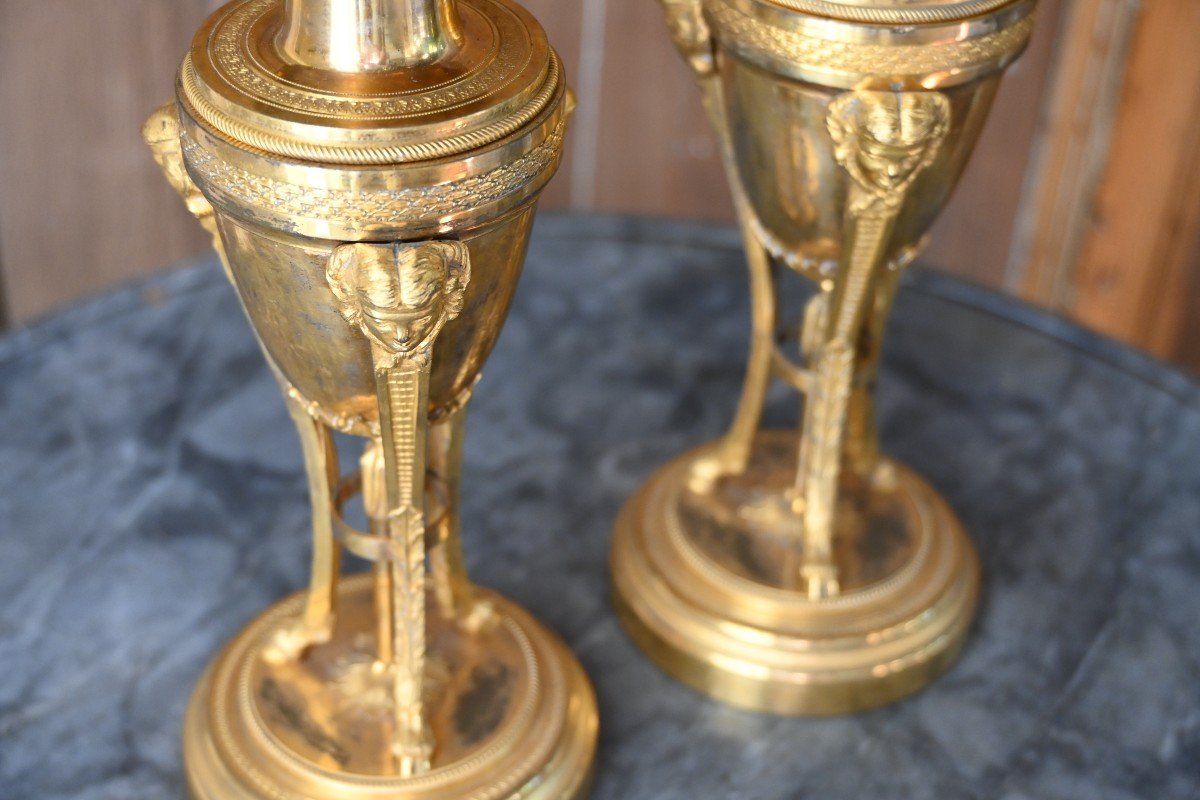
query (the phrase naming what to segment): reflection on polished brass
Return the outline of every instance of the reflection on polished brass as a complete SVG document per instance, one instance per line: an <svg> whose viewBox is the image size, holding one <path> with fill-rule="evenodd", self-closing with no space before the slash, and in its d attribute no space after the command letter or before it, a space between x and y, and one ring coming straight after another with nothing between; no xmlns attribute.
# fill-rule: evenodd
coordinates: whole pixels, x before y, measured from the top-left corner
<svg viewBox="0 0 1200 800"><path fill-rule="evenodd" d="M739 706L782 713L840 713L882 705L919 689L948 665L960 648L978 599L979 569L974 551L948 506L919 477L879 453L874 420L874 382L884 327L899 280L965 166L1004 68L1021 52L1031 31L1033 0L662 0L675 43L695 73L720 144L747 251L750 276L752 337L743 394L727 434L660 469L624 507L615 529L613 567L618 611L631 635L663 668L702 691ZM760 430L762 410L773 377L804 396L799 432ZM792 329L780 316L777 280L782 269L791 269L817 286ZM779 345L795 338L796 361Z"/></svg>
<svg viewBox="0 0 1200 800"><path fill-rule="evenodd" d="M210 666L193 695L183 729L188 786L196 798L574 798L586 791L598 724L593 693L577 662L557 639L517 606L469 583L461 550L457 504L465 408L481 367L499 332L520 270L538 194L558 165L569 102L558 60L538 24L507 0L238 0L215 13L198 33L180 71L176 102L154 112L144 132L160 166L213 239L276 378L301 439L313 514L311 584L252 622ZM358 470L342 475L332 433L337 431L366 439ZM373 563L370 575L340 577L342 548ZM345 512L360 497L366 531L349 525Z"/></svg>

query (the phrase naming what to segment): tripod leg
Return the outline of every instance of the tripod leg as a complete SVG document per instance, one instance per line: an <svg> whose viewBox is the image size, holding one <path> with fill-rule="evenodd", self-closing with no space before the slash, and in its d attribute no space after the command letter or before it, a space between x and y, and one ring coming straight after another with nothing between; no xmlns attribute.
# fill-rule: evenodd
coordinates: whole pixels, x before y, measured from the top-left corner
<svg viewBox="0 0 1200 800"><path fill-rule="evenodd" d="M801 456L798 475L802 483L804 538L803 578L809 597L818 598L838 594L839 586L832 553L833 523L847 414L855 367L854 341L861 321L864 303L879 265L890 229L890 223L851 226L848 268L840 271L828 303L827 317L830 321L825 340L818 347L812 358L812 378L802 421Z"/></svg>
<svg viewBox="0 0 1200 800"><path fill-rule="evenodd" d="M458 509L463 437L466 414L466 398L444 417L430 426L428 477L438 490L429 493L434 502L427 504L431 518L428 525L430 570L433 593L446 617L468 619L473 610L473 599L462 549Z"/></svg>
<svg viewBox="0 0 1200 800"><path fill-rule="evenodd" d="M385 563L377 569L377 612L380 618L379 662L390 673L395 730L393 749L397 773L404 778L429 770L434 746L424 718L423 699L426 641L426 534L425 517L429 379L435 341L443 325L459 313L470 272L466 247L458 242L419 242L413 243L339 245L330 256L326 277L347 321L359 329L371 346L381 433L364 454L364 503L374 525L382 528L387 542Z"/></svg>
<svg viewBox="0 0 1200 800"><path fill-rule="evenodd" d="M944 96L933 92L898 93L857 91L840 94L828 107L827 124L839 163L851 177L842 257L824 315L824 331L811 359L811 387L805 406L797 483L798 494L802 499L804 556L801 570L810 598L836 595L840 590L833 554L834 521L856 365L856 355L868 307L878 295L880 278L893 228L911 184L936 155L948 127L949 105ZM856 422L871 411L860 402Z"/></svg>
<svg viewBox="0 0 1200 800"><path fill-rule="evenodd" d="M694 462L690 479L691 490L701 493L708 491L719 477L744 473L761 418L771 377L776 319L776 291L769 252L757 236L753 222L753 210L741 191L718 81L713 73L697 70L697 78L702 90L706 109L720 140L722 159L733 193L746 254L749 276L751 311L751 339L742 393L731 426L707 456Z"/></svg>
<svg viewBox="0 0 1200 800"><path fill-rule="evenodd" d="M884 332L906 260L890 262L879 270L872 294L864 311L864 318L856 345L855 373L848 403L845 439L845 466L867 479L874 479L880 456L875 409L875 388Z"/></svg>
<svg viewBox="0 0 1200 800"><path fill-rule="evenodd" d="M312 556L310 584L302 615L289 627L282 630L265 654L266 658L279 659L294 658L311 645L328 641L331 635L336 611L336 591L340 565L340 549L335 540L332 521L333 511L333 496L338 478L338 459L331 435L325 425L311 416L293 389L281 381L287 408L299 435L307 475L312 516Z"/></svg>
<svg viewBox="0 0 1200 800"><path fill-rule="evenodd" d="M755 435L759 426L771 377L776 311L775 289L769 255L744 217L749 211L744 209L742 231L746 250L750 282L751 318L751 340L742 392L732 425L707 456L696 461L692 469L690 485L693 491L705 492L722 476L739 474L746 469Z"/></svg>

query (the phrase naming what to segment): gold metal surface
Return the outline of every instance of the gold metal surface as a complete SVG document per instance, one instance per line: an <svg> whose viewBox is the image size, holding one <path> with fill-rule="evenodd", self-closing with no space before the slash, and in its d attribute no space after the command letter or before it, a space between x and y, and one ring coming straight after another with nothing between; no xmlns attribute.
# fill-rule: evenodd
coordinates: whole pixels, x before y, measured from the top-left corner
<svg viewBox="0 0 1200 800"><path fill-rule="evenodd" d="M300 436L313 509L312 579L307 591L279 604L250 624L210 667L194 693L184 725L184 756L190 790L196 798L574 798L586 791L595 749L597 719L593 692L576 661L557 639L511 603L469 583L460 547L457 504L465 406L507 311L522 263L538 193L558 166L568 102L559 62L534 19L507 0L238 0L216 12L200 30L180 71L176 102L154 113L144 133L168 179L210 232L281 389ZM343 476L331 435L335 430L366 439L358 470ZM341 549L373 562L370 574L340 577ZM345 517L358 496L368 529L355 529Z"/></svg>
<svg viewBox="0 0 1200 800"><path fill-rule="evenodd" d="M750 276L752 337L743 394L728 434L665 466L630 499L617 522L612 562L618 610L633 638L666 670L699 689L735 705L780 713L841 713L888 703L920 688L946 667L960 648L978 599L979 571L974 551L951 510L923 481L879 452L873 412L874 383L883 332L901 272L910 263L965 165L1005 66L1018 56L1031 31L1033 0L919 0L902 4L856 0L662 0L677 46L696 74L722 153L746 245ZM762 408L773 376L803 395L799 431L761 431ZM788 321L779 308L779 270L790 269L816 284L816 294ZM790 340L799 360L781 346Z"/></svg>
<svg viewBox="0 0 1200 800"><path fill-rule="evenodd" d="M464 37L452 0L377 0L369 5L350 0L296 0L285 5L283 20L275 42L278 53L287 62L317 69L347 73L366 73L396 70L436 62L461 45Z"/></svg>

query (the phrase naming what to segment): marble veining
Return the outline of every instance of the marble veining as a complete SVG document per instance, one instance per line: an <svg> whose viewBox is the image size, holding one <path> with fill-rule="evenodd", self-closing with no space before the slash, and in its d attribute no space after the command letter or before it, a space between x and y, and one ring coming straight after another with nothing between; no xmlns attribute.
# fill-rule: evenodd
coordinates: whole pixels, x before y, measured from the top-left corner
<svg viewBox="0 0 1200 800"><path fill-rule="evenodd" d="M611 522L621 502L660 462L722 431L739 394L748 331L745 273L734 232L691 224L616 218L546 217L539 221L515 307L475 397L466 445L464 535L473 577L519 601L565 637L595 680L603 719L596 800L721 798L1167 800L1200 798L1200 387L1188 377L1059 320L969 285L917 270L901 292L884 362L880 393L884 448L922 472L957 509L981 551L986 579L983 609L960 662L929 690L894 707L854 717L813 720L772 718L724 708L671 681L648 663L622 634L609 608L606 561ZM295 434L235 300L215 262L206 262L109 294L0 340L0 799L182 798L179 725L190 686L222 643L265 605L304 584L308 548L305 486ZM794 416L791 399L781 393L769 413L782 422Z"/></svg>

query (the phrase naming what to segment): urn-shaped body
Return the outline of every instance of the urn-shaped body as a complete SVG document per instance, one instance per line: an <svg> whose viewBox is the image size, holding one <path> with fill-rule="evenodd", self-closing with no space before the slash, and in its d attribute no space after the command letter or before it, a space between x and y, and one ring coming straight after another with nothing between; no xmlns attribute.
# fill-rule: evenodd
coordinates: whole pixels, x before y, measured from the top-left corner
<svg viewBox="0 0 1200 800"><path fill-rule="evenodd" d="M329 284L331 256L340 243L307 238L267 229L218 213L218 226L237 292L267 355L285 380L301 395L310 408L332 427L348 432L363 433L379 426L370 339L343 313L344 306ZM501 329L522 266L534 211L532 203L458 236L469 252L471 276L463 291L462 310L438 334L438 346L433 349L429 393L429 411L433 415L460 402L470 390ZM363 287L364 321L376 329L381 339L398 338L401 345L421 337L421 327L438 313L437 287L401 286L384 280L376 287ZM407 296L408 314L399 323L384 312L371 318L370 308L384 309Z"/></svg>
<svg viewBox="0 0 1200 800"><path fill-rule="evenodd" d="M1030 33L1032 1L1009 3L988 17L955 19L956 4L913 4L913 15L924 5L944 11L923 24L905 24L904 7L888 6L897 16L889 19L885 8L873 19L869 3L826 3L834 20L802 13L810 3L775 3L770 0L706 0L701 11L713 52L711 79L723 117L734 177L777 256L785 255L794 267L835 269L846 241L847 201L859 177L875 172L892 172L892 186L879 182L872 189L906 195L893 221L885 258L890 261L922 239L949 197L968 160L989 111L1004 67L1020 53ZM857 174L845 164L856 159L862 168ZM837 12L849 8L848 18L836 19Z"/></svg>

